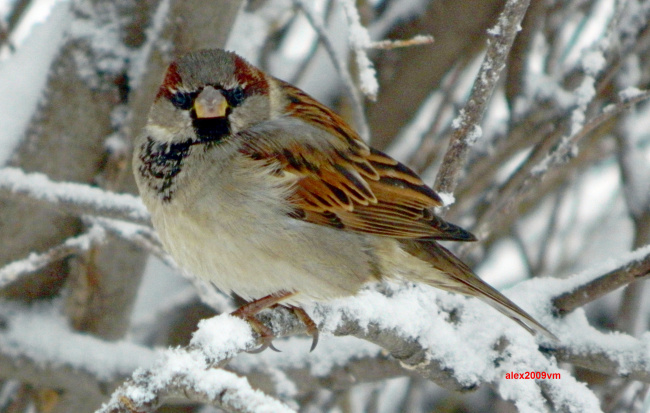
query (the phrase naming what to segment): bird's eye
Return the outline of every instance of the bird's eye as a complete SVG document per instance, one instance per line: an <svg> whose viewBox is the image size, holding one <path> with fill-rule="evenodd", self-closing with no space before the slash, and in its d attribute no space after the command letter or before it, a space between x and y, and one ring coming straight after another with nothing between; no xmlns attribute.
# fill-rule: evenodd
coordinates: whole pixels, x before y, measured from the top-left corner
<svg viewBox="0 0 650 413"><path fill-rule="evenodd" d="M183 110L188 110L192 107L193 101L193 94L186 92L181 92L179 91L172 95L170 100L173 105L177 108Z"/></svg>
<svg viewBox="0 0 650 413"><path fill-rule="evenodd" d="M233 107L239 106L245 99L245 93L243 89L239 86L229 90L224 90L224 94L230 106Z"/></svg>

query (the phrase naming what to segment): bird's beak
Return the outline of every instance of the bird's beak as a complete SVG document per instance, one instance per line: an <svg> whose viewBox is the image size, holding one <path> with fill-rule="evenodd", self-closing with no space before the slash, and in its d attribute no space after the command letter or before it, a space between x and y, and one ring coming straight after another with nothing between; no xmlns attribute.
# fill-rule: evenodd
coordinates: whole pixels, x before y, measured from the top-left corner
<svg viewBox="0 0 650 413"><path fill-rule="evenodd" d="M225 117L228 104L226 99L220 91L211 86L206 86L197 97L194 103L194 107L197 118L216 118Z"/></svg>

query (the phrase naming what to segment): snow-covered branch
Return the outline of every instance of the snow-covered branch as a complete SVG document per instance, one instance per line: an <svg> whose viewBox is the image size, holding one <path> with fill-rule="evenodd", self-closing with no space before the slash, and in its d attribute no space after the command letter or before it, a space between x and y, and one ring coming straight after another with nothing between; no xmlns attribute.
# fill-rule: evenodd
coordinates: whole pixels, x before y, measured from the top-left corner
<svg viewBox="0 0 650 413"><path fill-rule="evenodd" d="M619 288L646 277L650 274L650 253L641 258L633 260L603 275L584 284L573 290L563 294L553 300L553 304L559 314L564 314L574 310Z"/></svg>
<svg viewBox="0 0 650 413"><path fill-rule="evenodd" d="M202 322L189 347L169 352L154 369L137 373L133 380L139 392L152 383L159 387L143 403L153 406L160 403L158 394L176 393L181 383L194 393L189 376L184 374L172 380L180 360L198 360L187 364L193 368L222 367L236 356L230 367L244 374L267 369L285 371L289 368L313 370L317 364L321 374L331 374L336 365L346 366L355 359L378 356L378 350L374 346L339 343L346 336L353 336L380 346L406 370L402 374L417 374L444 387L456 390L472 390L484 383L491 383L498 387L503 396L519 403L525 400L533 406L546 403L542 397L530 399L531 394L544 394L550 404L558 408L573 399L569 395L580 393L584 409L590 410L597 406L594 395L557 365L559 361L571 362L599 372L650 381L650 363L646 349L650 344L623 334L602 334L591 328L580 310L559 319L552 316L553 308L550 304L552 298L590 283L602 268L598 267L586 273L564 280L543 283L541 279L520 284L515 291L514 301L536 303L534 315L560 336L560 343L540 342L507 319L488 309L480 301L416 286L385 285L386 291L367 290L355 297L317 305L311 311L323 334L332 334L340 338L323 340L324 349L317 348L313 354L308 352L308 339L295 339L276 344L284 353L266 352L260 355L237 355L255 348L256 339L246 322L225 314ZM261 313L260 318L279 337L305 333L305 328L292 311L281 308ZM531 371L557 372L562 378L562 384L541 380L533 388L506 377L507 372ZM647 259L647 251L641 250L620 259L629 261L628 265ZM134 383L128 383L120 390L121 394ZM548 357L552 353L557 360Z"/></svg>
<svg viewBox="0 0 650 413"><path fill-rule="evenodd" d="M217 405L232 411L249 411L250 404L238 405L242 397L251 397L261 406L286 409L285 405L270 397L252 390L246 381L219 369L236 357L230 367L246 375L256 370L285 371L289 368L306 369L319 376L335 378L338 367L362 381L415 373L446 387L461 390L473 389L484 383L493 383L504 397L520 403L545 404L544 397L556 408L571 399L570 394L584 394L580 399L587 411L595 406L593 395L548 357L548 352L561 361L571 362L596 371L650 381L650 362L647 358L647 343L622 334L606 335L593 330L579 311L560 320L552 318L550 305L539 306L543 301L590 282L601 268L594 268L590 273L548 283L540 279L520 284L512 298L522 303L537 303L534 315L554 330L561 338L560 344L542 342L539 348L532 336L479 301L418 286L387 285L384 292L368 290L355 297L315 306L311 311L322 332L340 337L324 339L314 353L309 353L309 339L294 339L277 344L283 353L239 354L256 348L256 338L247 322L225 314L201 322L189 346L165 351L153 367L139 371L113 394L112 401L100 411L152 411L167 401L180 399ZM0 333L0 356L20 358L36 365L41 358L55 365L40 367L67 375L70 367L87 372L98 382L114 379L136 367L151 363L154 352L126 343L109 343L70 331L62 317L52 313L52 306L41 306L26 312L21 306L3 304L1 316L5 327ZM306 329L292 311L281 308L262 313L260 319L280 337L304 333ZM536 381L533 388L520 381L506 379L506 373L530 370L560 373L562 386L551 381ZM373 345L353 342L343 336L353 336L382 346L401 367L380 355L380 349ZM642 250L621 259L635 262L647 257L647 251ZM365 369L375 362L386 368L370 375ZM56 344L42 339L45 330L57 338ZM355 362L365 367L353 375ZM105 360L97 364L96 354L102 354ZM76 358L80 351L89 356L82 359ZM126 354L121 367L116 364Z"/></svg>
<svg viewBox="0 0 650 413"><path fill-rule="evenodd" d="M181 399L187 401L217 406L227 411L247 413L268 412L296 412L287 405L251 387L247 380L231 372L220 369L211 368L200 351L168 350L164 357L157 366L150 370L137 372L132 379L116 391L109 402L100 408L97 413L137 412L142 413L155 411L168 401Z"/></svg>
<svg viewBox="0 0 650 413"><path fill-rule="evenodd" d="M23 197L33 201L59 209L69 214L80 215L97 215L112 218L122 219L139 223L149 223L149 215L139 198L129 194L118 194L109 192L96 187L77 183L65 182L54 182L45 175L40 173L26 173L16 168L1 168L0 173L0 197L5 198Z"/></svg>
<svg viewBox="0 0 650 413"><path fill-rule="evenodd" d="M3 300L0 305L0 377L5 379L16 378L35 385L69 391L80 397L94 397L96 402L106 396L105 392L130 375L136 368L150 365L155 357L155 351L143 346L126 341L110 342L85 334L73 331L59 309L60 301L29 306Z"/></svg>
<svg viewBox="0 0 650 413"><path fill-rule="evenodd" d="M147 412L154 411L168 400L181 397L186 400L216 405L229 411L242 412L286 412L294 411L284 404L256 390L252 389L246 379L238 377L233 373L218 368L239 352L254 349L255 343L250 326L243 320L225 315L203 322L195 334L190 347L186 349L168 349L151 369L137 371L131 379L114 392L110 402L97 411L102 413L117 412Z"/></svg>
<svg viewBox="0 0 650 413"><path fill-rule="evenodd" d="M27 258L10 263L0 269L0 289L13 282L19 278L39 270L52 263L74 255L87 251L91 248L105 241L105 233L100 227L92 227L90 231L79 236L67 239L64 243L54 247L41 254L35 253L30 254Z"/></svg>

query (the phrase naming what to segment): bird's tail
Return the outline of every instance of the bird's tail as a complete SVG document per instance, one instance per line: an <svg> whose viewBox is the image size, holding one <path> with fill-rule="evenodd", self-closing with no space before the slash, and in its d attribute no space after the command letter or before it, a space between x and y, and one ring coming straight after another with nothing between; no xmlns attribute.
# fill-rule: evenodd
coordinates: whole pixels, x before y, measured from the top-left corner
<svg viewBox="0 0 650 413"><path fill-rule="evenodd" d="M401 242L404 249L411 254L427 262L446 276L443 280L439 277L421 280L434 287L471 296L477 297L510 318L532 334L541 333L550 338L557 341L557 337L517 305L498 291L483 281L465 264L450 252L435 241L425 240L405 240Z"/></svg>

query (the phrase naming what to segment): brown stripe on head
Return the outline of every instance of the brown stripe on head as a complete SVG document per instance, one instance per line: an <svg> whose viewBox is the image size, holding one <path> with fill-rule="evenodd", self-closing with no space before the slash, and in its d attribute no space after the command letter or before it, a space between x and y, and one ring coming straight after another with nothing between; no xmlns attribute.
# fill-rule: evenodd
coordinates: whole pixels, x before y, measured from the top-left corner
<svg viewBox="0 0 650 413"><path fill-rule="evenodd" d="M249 63L238 55L233 54L233 57L238 81L240 85L246 85L244 88L247 95L256 94L264 95L268 93L269 86L264 74L264 73Z"/></svg>
<svg viewBox="0 0 650 413"><path fill-rule="evenodd" d="M177 62L172 62L168 67L163 82L158 91L156 98L157 99L164 97L169 99L182 83L182 79L178 72Z"/></svg>

